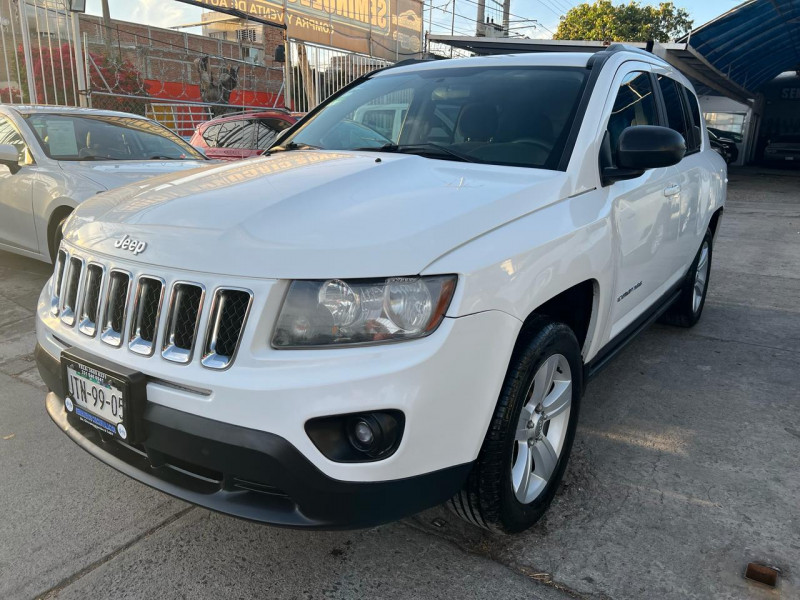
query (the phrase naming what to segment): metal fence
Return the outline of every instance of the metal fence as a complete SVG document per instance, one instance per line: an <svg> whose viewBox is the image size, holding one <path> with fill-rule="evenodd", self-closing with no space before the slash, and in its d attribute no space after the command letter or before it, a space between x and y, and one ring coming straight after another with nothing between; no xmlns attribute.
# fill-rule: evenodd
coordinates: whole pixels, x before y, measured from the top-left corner
<svg viewBox="0 0 800 600"><path fill-rule="evenodd" d="M391 65L389 61L365 55L308 43L293 39L289 43L290 67L287 71L287 91L288 103L295 111L306 112L314 108L329 96L359 77L376 69Z"/></svg>
<svg viewBox="0 0 800 600"><path fill-rule="evenodd" d="M74 68L75 31L73 14L67 10L66 0L0 0L0 42L4 51L0 65L0 101L8 103L42 103L64 105L78 104L78 78Z"/></svg>

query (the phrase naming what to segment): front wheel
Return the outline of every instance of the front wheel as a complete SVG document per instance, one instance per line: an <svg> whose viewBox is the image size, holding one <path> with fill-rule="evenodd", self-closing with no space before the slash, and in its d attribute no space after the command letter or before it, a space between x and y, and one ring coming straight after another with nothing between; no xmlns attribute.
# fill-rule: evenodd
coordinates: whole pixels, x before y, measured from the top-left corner
<svg viewBox="0 0 800 600"><path fill-rule="evenodd" d="M478 458L465 486L449 503L451 509L467 521L487 529L507 533L523 531L540 519L552 501L567 464L577 424L582 385L582 364L579 345L572 330L564 324L543 318L537 318L526 326L512 359L491 423Z"/></svg>

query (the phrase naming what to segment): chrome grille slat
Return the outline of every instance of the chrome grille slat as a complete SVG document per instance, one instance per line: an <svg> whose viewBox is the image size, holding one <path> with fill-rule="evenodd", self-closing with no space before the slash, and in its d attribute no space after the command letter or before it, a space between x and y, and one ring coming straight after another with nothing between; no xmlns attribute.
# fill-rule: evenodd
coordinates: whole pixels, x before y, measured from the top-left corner
<svg viewBox="0 0 800 600"><path fill-rule="evenodd" d="M53 316L57 316L59 311L59 305L64 273L68 255L63 249L59 249L57 256L56 263L54 267L54 271L51 294L51 306L50 311Z"/></svg>
<svg viewBox="0 0 800 600"><path fill-rule="evenodd" d="M129 292L131 276L128 272L116 269L112 269L109 275L109 280L102 320L103 326L100 336L102 341L112 346L119 347L122 342Z"/></svg>
<svg viewBox="0 0 800 600"><path fill-rule="evenodd" d="M120 348L124 344L127 350L144 357L151 357L160 349L161 358L182 365L194 363L210 369L225 370L232 365L240 347L254 298L253 290L231 286L215 287L209 303L206 299L207 280L193 281L165 279L137 268L132 272L111 263L97 260L66 245L58 252L50 289L50 313L64 330L65 347L76 341L67 334L67 327L77 329L81 335L97 339L105 345Z"/></svg>
<svg viewBox="0 0 800 600"><path fill-rule="evenodd" d="M158 325L165 286L165 280L143 274L138 280L134 300L129 340L129 349L134 352L148 356L152 354L155 348L158 331Z"/></svg>
<svg viewBox="0 0 800 600"><path fill-rule="evenodd" d="M77 304L79 295L84 262L81 258L75 257L70 257L69 259L61 296L60 309L60 318L63 323L69 326L74 326L76 320Z"/></svg>
<svg viewBox="0 0 800 600"><path fill-rule="evenodd" d="M201 364L206 367L216 369L224 369L229 367L236 355L252 301L253 295L250 290L239 288L220 288L215 291L209 316Z"/></svg>
<svg viewBox="0 0 800 600"><path fill-rule="evenodd" d="M189 363L191 360L196 340L205 292L205 288L201 285L188 282L176 282L173 286L169 304L168 312L163 344L162 355L165 359L184 364Z"/></svg>
<svg viewBox="0 0 800 600"><path fill-rule="evenodd" d="M90 263L86 269L82 300L80 304L81 307L78 313L78 328L83 334L93 337L97 331L97 325L100 308L102 288L105 270L102 265L95 263Z"/></svg>

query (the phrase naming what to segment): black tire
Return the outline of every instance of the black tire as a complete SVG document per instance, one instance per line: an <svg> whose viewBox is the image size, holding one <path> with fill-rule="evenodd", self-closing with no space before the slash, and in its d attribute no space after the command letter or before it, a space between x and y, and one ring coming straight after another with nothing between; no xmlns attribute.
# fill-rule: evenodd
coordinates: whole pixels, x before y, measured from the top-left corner
<svg viewBox="0 0 800 600"><path fill-rule="evenodd" d="M58 251L61 242L63 238L63 226L70 215L66 215L59 220L52 231L50 240L49 241L49 252L52 264L55 264Z"/></svg>
<svg viewBox="0 0 800 600"><path fill-rule="evenodd" d="M466 521L483 528L502 533L515 533L527 529L540 519L552 501L567 464L577 425L582 387L583 366L578 343L573 331L562 323L538 316L525 326L513 355L482 449L463 489L447 503L449 508ZM566 435L554 469L545 486L531 502L524 504L515 496L511 473L517 425L535 374L548 358L561 354L567 360L571 373L572 390L570 411L566 427Z"/></svg>
<svg viewBox="0 0 800 600"><path fill-rule="evenodd" d="M702 314L710 281L710 276L713 253L713 234L709 228L704 237L700 247L682 285L680 295L661 317L660 322L670 325L688 328L694 326L699 320ZM706 273L702 293L699 298L699 305L695 305L695 286L697 279L698 268L703 252L707 246Z"/></svg>

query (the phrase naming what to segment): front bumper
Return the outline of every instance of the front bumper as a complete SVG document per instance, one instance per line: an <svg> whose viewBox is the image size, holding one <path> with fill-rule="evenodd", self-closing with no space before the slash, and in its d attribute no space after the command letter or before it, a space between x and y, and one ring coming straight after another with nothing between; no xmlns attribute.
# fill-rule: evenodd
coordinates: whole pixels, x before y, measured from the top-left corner
<svg viewBox="0 0 800 600"><path fill-rule="evenodd" d="M324 474L290 443L279 435L212 420L152 403L147 404L144 414L145 441L136 447L119 442L72 418L64 408L60 362L38 345L35 354L41 376L52 392L47 395L46 406L51 418L70 438L90 454L123 473L160 491L201 506L238 517L281 526L330 529L368 527L399 519L447 500L461 488L472 466L468 463L408 478L374 482L350 482L334 479Z"/></svg>

